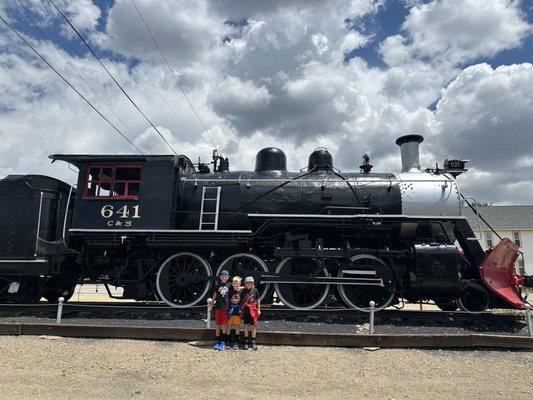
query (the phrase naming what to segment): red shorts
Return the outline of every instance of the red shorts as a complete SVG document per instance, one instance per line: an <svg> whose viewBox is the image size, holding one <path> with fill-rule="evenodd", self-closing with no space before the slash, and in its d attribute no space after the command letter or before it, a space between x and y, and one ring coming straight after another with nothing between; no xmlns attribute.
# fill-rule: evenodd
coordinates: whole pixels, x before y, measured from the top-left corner
<svg viewBox="0 0 533 400"><path fill-rule="evenodd" d="M226 309L215 309L215 324L218 325L224 325L227 323L228 319L228 310Z"/></svg>
<svg viewBox="0 0 533 400"><path fill-rule="evenodd" d="M259 314L258 316L258 310L256 304L252 303L252 304L245 303L244 305L242 315L243 313L243 320L245 325L252 325L256 326Z"/></svg>

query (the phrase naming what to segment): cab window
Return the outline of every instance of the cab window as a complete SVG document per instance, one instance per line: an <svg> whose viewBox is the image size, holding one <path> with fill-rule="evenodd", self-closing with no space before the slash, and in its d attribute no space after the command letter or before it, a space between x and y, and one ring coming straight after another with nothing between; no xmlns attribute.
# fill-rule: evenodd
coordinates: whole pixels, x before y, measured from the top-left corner
<svg viewBox="0 0 533 400"><path fill-rule="evenodd" d="M84 195L84 199L129 199L134 200L138 199L140 188L140 178L141 168L138 166L113 166L93 165L88 168Z"/></svg>

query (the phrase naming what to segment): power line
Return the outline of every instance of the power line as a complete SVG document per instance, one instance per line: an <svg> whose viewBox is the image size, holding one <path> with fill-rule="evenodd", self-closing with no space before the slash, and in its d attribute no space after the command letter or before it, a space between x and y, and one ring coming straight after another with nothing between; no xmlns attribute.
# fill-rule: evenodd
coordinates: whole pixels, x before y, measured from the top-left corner
<svg viewBox="0 0 533 400"><path fill-rule="evenodd" d="M194 141L195 138L187 128L179 116L175 112L164 95L159 89L156 84L150 76L150 75L143 71L143 73L150 83L153 88L154 88L178 123L179 123L188 136ZM108 20L108 24L113 30L121 42L128 51L136 57L138 57L137 53L131 49L122 37L114 25Z"/></svg>
<svg viewBox="0 0 533 400"><path fill-rule="evenodd" d="M123 93L132 104L145 119L154 129L162 139L175 155L178 155L174 149L159 130L140 108L138 106L128 94L125 90L110 72L93 50L87 42L62 11L56 5L53 0L49 0L49 1L82 41L91 53Z"/></svg>
<svg viewBox="0 0 533 400"><path fill-rule="evenodd" d="M159 51L169 70L172 76L174 76L179 88L193 112L199 122L200 125L204 132L206 132L212 142L213 145L216 145L212 137L199 115L189 97L185 89L176 75L175 76L174 70L168 60L163 50L157 41L154 35L143 17L134 0L131 1L134 7L142 22L149 34L152 40Z"/></svg>
<svg viewBox="0 0 533 400"><path fill-rule="evenodd" d="M135 136L135 135L127 124L116 114L112 108L98 92L88 81L79 70L63 53L54 43L50 38L37 24L33 23L31 18L26 11L21 5L18 0L13 0L21 12L26 18L39 32L42 38L52 45L55 50L63 59L70 68L85 84L89 89L102 103L115 118L127 129L131 136Z"/></svg>
<svg viewBox="0 0 533 400"><path fill-rule="evenodd" d="M73 90L96 112L118 133L131 145L140 153L145 154L126 136L107 118L82 94L55 68L16 30L11 24L0 15L0 20L14 32L35 54L49 67Z"/></svg>

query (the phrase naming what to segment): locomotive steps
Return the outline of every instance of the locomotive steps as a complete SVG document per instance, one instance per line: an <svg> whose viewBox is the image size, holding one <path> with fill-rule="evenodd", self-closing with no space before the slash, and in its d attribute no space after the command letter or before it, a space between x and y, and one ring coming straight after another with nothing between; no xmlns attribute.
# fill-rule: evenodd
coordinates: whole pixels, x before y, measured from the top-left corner
<svg viewBox="0 0 533 400"><path fill-rule="evenodd" d="M257 338L258 344L273 345L335 347L370 347L393 348L461 348L465 349L472 348L521 349L533 350L533 337L484 334L360 334L334 333L311 333L270 331L260 333ZM163 340L180 341L207 341L214 340L214 330L202 328L188 328L104 325L74 324L30 323L0 323L0 335L45 335L80 338Z"/></svg>

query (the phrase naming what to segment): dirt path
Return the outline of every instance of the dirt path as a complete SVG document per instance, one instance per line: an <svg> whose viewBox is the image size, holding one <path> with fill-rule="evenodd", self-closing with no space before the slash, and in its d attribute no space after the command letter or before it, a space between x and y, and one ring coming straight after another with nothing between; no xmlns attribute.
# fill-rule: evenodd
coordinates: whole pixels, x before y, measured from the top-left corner
<svg viewBox="0 0 533 400"><path fill-rule="evenodd" d="M262 347L257 351L216 351L183 343L122 340L105 340L35 337L0 337L0 399L195 399L300 399L309 398L332 399L481 399L532 399L533 377L533 352L387 350L367 351L360 349L276 347Z"/></svg>

